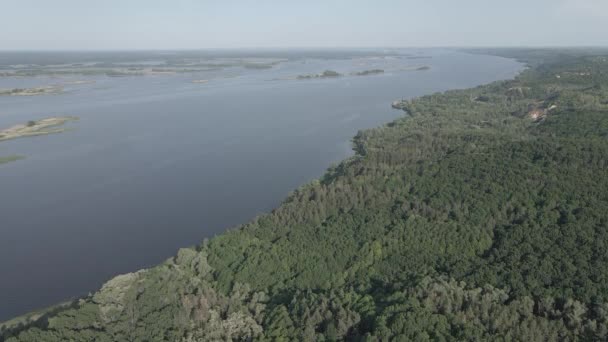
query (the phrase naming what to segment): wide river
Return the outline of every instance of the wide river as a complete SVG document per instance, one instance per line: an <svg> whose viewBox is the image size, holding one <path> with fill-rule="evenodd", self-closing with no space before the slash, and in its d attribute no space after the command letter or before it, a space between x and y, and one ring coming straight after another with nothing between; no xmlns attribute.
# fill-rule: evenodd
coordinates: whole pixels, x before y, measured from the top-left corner
<svg viewBox="0 0 608 342"><path fill-rule="evenodd" d="M414 54L429 56L433 58L381 57L324 57L318 55L292 59L267 70L258 70L235 67L194 74L157 75L113 78L102 76L0 78L0 88L33 87L79 80L91 80L95 83L67 85L64 94L27 97L0 97L0 129L30 120L54 116L77 115L81 120L70 124L71 130L58 134L0 142L0 156L23 155L25 159L0 166L0 321L92 291L113 276L156 264L171 256L181 247L191 246L277 206L291 190L319 176L332 164L352 154L350 140L359 130L387 123L404 114L390 107L392 100L414 97L455 88L464 88L512 77L522 70L522 64L509 59L447 50L414 50ZM348 76L334 79L288 80L295 75L319 73L327 69L348 73L377 68L386 70L385 74L370 76ZM411 71L408 67L430 65L430 71ZM209 83L192 83L199 79L208 79Z"/></svg>

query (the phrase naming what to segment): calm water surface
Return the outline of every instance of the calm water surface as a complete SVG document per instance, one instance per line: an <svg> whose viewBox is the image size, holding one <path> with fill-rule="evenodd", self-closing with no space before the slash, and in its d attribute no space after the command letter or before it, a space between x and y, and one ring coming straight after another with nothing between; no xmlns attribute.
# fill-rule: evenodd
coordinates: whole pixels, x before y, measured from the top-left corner
<svg viewBox="0 0 608 342"><path fill-rule="evenodd" d="M351 155L350 140L358 130L386 123L404 114L390 108L391 101L456 88L463 88L512 77L523 67L518 62L497 57L466 54L452 51L433 50L423 52L433 59L381 58L301 58L282 63L269 70L225 69L206 73L116 78L95 76L0 78L0 88L31 87L84 79L96 81L92 84L66 85L66 94L34 97L0 97L0 128L27 121L51 116L74 115L81 119L71 124L72 130L60 134L0 142L0 156L15 154L26 156L24 160L0 166L0 321L19 314L95 290L109 277L156 264L173 255L178 248L192 245L277 206L290 190L321 175L329 165ZM276 80L330 69L346 73L375 68L388 70L384 75L308 80ZM430 71L404 71L404 67L430 65ZM193 84L196 79L209 79L207 84Z"/></svg>

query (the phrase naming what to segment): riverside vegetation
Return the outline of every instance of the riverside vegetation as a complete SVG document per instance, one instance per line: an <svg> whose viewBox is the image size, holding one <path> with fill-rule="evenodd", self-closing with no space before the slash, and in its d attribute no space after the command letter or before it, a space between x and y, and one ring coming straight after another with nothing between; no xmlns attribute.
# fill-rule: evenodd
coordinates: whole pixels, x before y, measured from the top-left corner
<svg viewBox="0 0 608 342"><path fill-rule="evenodd" d="M514 79L478 87L425 96L399 104L409 114L384 126L359 132L354 139L355 156L329 169L323 177L296 190L275 210L192 248L183 249L160 266L113 278L95 293L62 306L15 319L1 327L5 341L204 341L227 340L289 341L349 341L501 340L506 341L607 340L608 336L608 55L558 54L554 51L508 51L509 55L526 61L532 67Z"/></svg>

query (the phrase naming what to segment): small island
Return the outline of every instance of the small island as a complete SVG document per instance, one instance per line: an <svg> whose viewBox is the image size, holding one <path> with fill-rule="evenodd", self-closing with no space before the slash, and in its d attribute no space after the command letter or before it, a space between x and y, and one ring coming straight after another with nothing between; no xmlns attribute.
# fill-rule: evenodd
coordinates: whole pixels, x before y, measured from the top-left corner
<svg viewBox="0 0 608 342"><path fill-rule="evenodd" d="M58 94L63 92L63 87L59 86L44 86L46 87L26 88L0 89L0 96L28 96L45 95L49 95Z"/></svg>
<svg viewBox="0 0 608 342"><path fill-rule="evenodd" d="M67 81L62 83L65 85L78 85L93 84L97 82L94 80L75 80L73 81Z"/></svg>
<svg viewBox="0 0 608 342"><path fill-rule="evenodd" d="M372 69L370 70L366 70L358 72L352 73L352 75L357 76L363 76L374 75L383 74L385 71L381 69Z"/></svg>
<svg viewBox="0 0 608 342"><path fill-rule="evenodd" d="M420 65L416 66L411 66L398 69L396 70L399 71L423 71L430 70L431 68L430 66L426 65Z"/></svg>
<svg viewBox="0 0 608 342"><path fill-rule="evenodd" d="M0 156L0 165L11 162L23 159L25 157L16 155L12 155L10 156L3 156L5 157Z"/></svg>
<svg viewBox="0 0 608 342"><path fill-rule="evenodd" d="M322 73L318 74L302 75L297 76L298 81L299 80L314 79L323 78L333 78L340 77L343 75L333 70L327 70Z"/></svg>
<svg viewBox="0 0 608 342"><path fill-rule="evenodd" d="M432 59L432 56L406 56L406 59L414 60L419 59Z"/></svg>
<svg viewBox="0 0 608 342"><path fill-rule="evenodd" d="M140 76L144 76L147 74L142 70L129 69L126 69L122 70L112 70L105 72L105 76L110 77L117 78L121 77ZM153 73L153 71L149 71L149 74Z"/></svg>
<svg viewBox="0 0 608 342"><path fill-rule="evenodd" d="M54 117L33 121L29 121L24 124L20 124L0 131L0 141L2 141L25 137L44 135L64 132L68 128L58 127L70 121L78 120L78 117L68 116L63 117Z"/></svg>
<svg viewBox="0 0 608 342"><path fill-rule="evenodd" d="M255 69L259 70L272 69L275 64L271 63L263 63L253 62L251 63L247 63L243 64L243 67L246 69Z"/></svg>

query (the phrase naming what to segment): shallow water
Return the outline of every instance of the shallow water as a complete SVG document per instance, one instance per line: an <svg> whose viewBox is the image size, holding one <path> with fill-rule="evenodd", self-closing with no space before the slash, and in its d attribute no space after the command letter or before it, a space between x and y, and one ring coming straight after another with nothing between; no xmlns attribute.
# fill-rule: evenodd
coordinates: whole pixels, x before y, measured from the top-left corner
<svg viewBox="0 0 608 342"><path fill-rule="evenodd" d="M384 124L404 114L390 108L391 101L456 88L464 88L512 77L523 68L520 63L507 59L442 50L428 50L433 59L381 58L296 58L267 70L235 68L192 74L114 78L102 76L0 78L0 88L44 86L78 80L95 80L93 84L70 84L62 95L26 97L0 97L0 127L51 116L74 115L81 119L69 125L73 130L59 134L0 142L0 156L22 154L26 159L0 166L0 321L22 313L92 291L114 275L153 265L173 255L178 248L192 245L277 206L290 190L321 175L330 164L351 155L350 140L358 130ZM329 69L347 73L375 68L387 69L383 75L306 80L275 80ZM431 65L429 71L404 71L399 69L419 65ZM209 79L207 84L193 84L192 80Z"/></svg>

